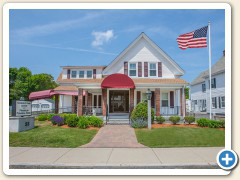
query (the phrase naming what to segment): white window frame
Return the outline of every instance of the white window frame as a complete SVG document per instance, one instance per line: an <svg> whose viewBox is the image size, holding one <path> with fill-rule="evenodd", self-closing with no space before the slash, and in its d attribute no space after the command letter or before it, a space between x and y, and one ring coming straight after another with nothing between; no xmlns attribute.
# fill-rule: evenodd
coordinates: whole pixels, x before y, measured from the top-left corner
<svg viewBox="0 0 240 180"><path fill-rule="evenodd" d="M168 92L162 92L160 97L161 103L161 107L169 107L170 105L170 93ZM166 93L168 98L167 101L168 99L168 105L166 106L162 106L162 100L166 100L162 98L164 93Z"/></svg>
<svg viewBox="0 0 240 180"><path fill-rule="evenodd" d="M45 108L50 108L50 105L48 104L41 104L41 108L47 109ZM49 107L43 107L47 105Z"/></svg>
<svg viewBox="0 0 240 180"><path fill-rule="evenodd" d="M225 96L220 96L219 98L221 107L218 108L224 109L225 107ZM222 102L223 104L222 98L224 98L224 106L223 106Z"/></svg>
<svg viewBox="0 0 240 180"><path fill-rule="evenodd" d="M148 77L158 77L158 67L156 62L148 62ZM156 76L151 76L150 73L151 68L150 70L150 64L155 64L156 66Z"/></svg>
<svg viewBox="0 0 240 180"><path fill-rule="evenodd" d="M139 62L129 62L128 65L128 71L129 77L138 77L138 65L137 67L138 63ZM135 69L130 69L130 65L133 64L135 64L136 68L135 71L136 69L136 76L131 76L130 74L130 70L134 70Z"/></svg>
<svg viewBox="0 0 240 180"><path fill-rule="evenodd" d="M85 74L86 79L93 79L93 70L86 70L86 76ZM87 77L87 72L90 71L92 72L92 76L91 77Z"/></svg>
<svg viewBox="0 0 240 180"><path fill-rule="evenodd" d="M71 79L76 79L77 77L77 70L71 70ZM72 76L72 72L76 72L76 77L74 77Z"/></svg>
<svg viewBox="0 0 240 180"><path fill-rule="evenodd" d="M80 79L84 79L85 77L85 73L86 75L85 70L79 70L78 72L78 76ZM80 71L83 71L84 72L83 77L80 77Z"/></svg>

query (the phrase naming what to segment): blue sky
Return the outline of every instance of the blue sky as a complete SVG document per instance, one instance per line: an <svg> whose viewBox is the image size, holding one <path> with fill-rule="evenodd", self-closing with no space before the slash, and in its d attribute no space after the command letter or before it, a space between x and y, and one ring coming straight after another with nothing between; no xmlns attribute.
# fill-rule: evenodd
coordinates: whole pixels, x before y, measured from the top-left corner
<svg viewBox="0 0 240 180"><path fill-rule="evenodd" d="M34 73L48 73L53 75L56 80L61 70L60 66L73 65L71 66L92 65L107 65L133 41L141 32L145 32L152 40L178 63L185 71L184 79L190 82L202 71L208 69L208 48L200 48L183 50L179 49L176 40L179 35L192 31L207 25L209 20L211 21L212 55L212 62L214 63L220 58L225 47L225 19L224 10L10 10L10 67L17 67L26 66Z"/></svg>

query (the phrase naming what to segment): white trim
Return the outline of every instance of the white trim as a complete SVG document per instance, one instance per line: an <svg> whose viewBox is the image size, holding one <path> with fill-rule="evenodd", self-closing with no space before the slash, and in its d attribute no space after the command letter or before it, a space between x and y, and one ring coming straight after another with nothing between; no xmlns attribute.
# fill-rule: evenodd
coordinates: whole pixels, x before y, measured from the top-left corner
<svg viewBox="0 0 240 180"><path fill-rule="evenodd" d="M128 76L131 78L137 78L138 76L138 62L128 62ZM135 68L136 72L136 76L130 76L130 72L131 68L130 70L130 64L135 64L136 66L136 70Z"/></svg>

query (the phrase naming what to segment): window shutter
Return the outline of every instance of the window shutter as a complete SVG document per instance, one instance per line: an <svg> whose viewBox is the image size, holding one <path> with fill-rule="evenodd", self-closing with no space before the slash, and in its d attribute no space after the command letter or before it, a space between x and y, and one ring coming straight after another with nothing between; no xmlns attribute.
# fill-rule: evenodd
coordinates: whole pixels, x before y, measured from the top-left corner
<svg viewBox="0 0 240 180"><path fill-rule="evenodd" d="M221 108L221 97L218 98L219 104L219 108Z"/></svg>
<svg viewBox="0 0 240 180"><path fill-rule="evenodd" d="M124 62L124 74L127 75L128 75L128 62Z"/></svg>
<svg viewBox="0 0 240 180"><path fill-rule="evenodd" d="M217 108L217 97L215 97L215 108Z"/></svg>
<svg viewBox="0 0 240 180"><path fill-rule="evenodd" d="M155 106L155 96L154 91L151 91L152 94L151 99L151 107L154 108Z"/></svg>
<svg viewBox="0 0 240 180"><path fill-rule="evenodd" d="M93 69L93 79L96 79L96 69Z"/></svg>
<svg viewBox="0 0 240 180"><path fill-rule="evenodd" d="M162 62L158 62L158 77L162 77Z"/></svg>
<svg viewBox="0 0 240 180"><path fill-rule="evenodd" d="M70 69L68 69L67 72L67 79L70 79Z"/></svg>
<svg viewBox="0 0 240 180"><path fill-rule="evenodd" d="M141 102L141 91L137 91L137 104Z"/></svg>
<svg viewBox="0 0 240 180"><path fill-rule="evenodd" d="M170 91L170 108L174 108L174 91Z"/></svg>
<svg viewBox="0 0 240 180"><path fill-rule="evenodd" d="M214 78L214 88L216 88L216 78Z"/></svg>
<svg viewBox="0 0 240 180"><path fill-rule="evenodd" d="M142 77L142 62L138 62L138 77Z"/></svg>
<svg viewBox="0 0 240 180"><path fill-rule="evenodd" d="M144 62L144 77L148 77L148 62Z"/></svg>

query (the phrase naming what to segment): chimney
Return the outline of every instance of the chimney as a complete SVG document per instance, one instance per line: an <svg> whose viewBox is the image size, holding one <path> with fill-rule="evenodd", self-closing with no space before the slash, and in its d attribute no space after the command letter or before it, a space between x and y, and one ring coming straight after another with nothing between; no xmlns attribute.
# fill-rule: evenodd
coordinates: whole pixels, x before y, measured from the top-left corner
<svg viewBox="0 0 240 180"><path fill-rule="evenodd" d="M223 50L223 55L225 58L225 50Z"/></svg>

